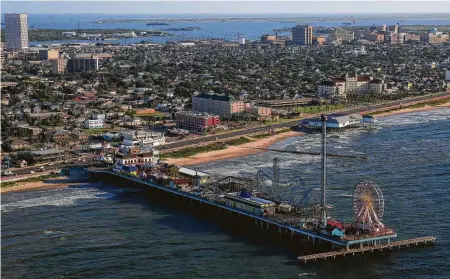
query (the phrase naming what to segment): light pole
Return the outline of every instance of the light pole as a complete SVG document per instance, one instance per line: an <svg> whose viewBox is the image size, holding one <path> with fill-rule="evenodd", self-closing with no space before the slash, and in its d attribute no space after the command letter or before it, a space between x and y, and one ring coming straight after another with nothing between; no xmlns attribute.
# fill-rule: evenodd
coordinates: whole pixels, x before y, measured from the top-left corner
<svg viewBox="0 0 450 279"><path fill-rule="evenodd" d="M327 119L327 115L323 114L321 115L322 131L322 149L321 168L322 173L321 190L321 196L322 218L322 227L325 228L326 226L327 221L326 204L326 137Z"/></svg>

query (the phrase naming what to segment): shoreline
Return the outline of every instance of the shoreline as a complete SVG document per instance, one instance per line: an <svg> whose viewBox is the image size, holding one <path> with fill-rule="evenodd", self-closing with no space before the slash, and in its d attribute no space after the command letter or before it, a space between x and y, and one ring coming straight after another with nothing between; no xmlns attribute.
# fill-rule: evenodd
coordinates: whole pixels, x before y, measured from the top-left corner
<svg viewBox="0 0 450 279"><path fill-rule="evenodd" d="M450 100L449 102L437 105L425 105L424 107L412 108L405 108L386 112L382 112L378 114L374 114L375 118L379 118L384 117L396 115L409 113L423 111L427 111L444 108L450 108Z"/></svg>
<svg viewBox="0 0 450 279"><path fill-rule="evenodd" d="M305 133L298 131L289 131L282 133L278 134L265 138L259 139L255 139L255 141L237 146L230 146L226 149L213 151L209 152L200 153L195 155L184 158L169 158L163 161L167 162L166 163L184 166L196 165L206 163L213 162L225 159L229 159L261 153L266 151L262 150L252 149L250 148L267 148L272 145L282 140L296 136L302 135Z"/></svg>
<svg viewBox="0 0 450 279"><path fill-rule="evenodd" d="M4 187L0 188L0 193L3 194L16 192L33 191L46 190L67 188L67 187L75 185L80 185L85 184L81 182L77 182L65 179L61 179L55 180L50 179L45 181L25 182L19 183L16 185Z"/></svg>
<svg viewBox="0 0 450 279"><path fill-rule="evenodd" d="M237 146L230 146L226 149L196 154L196 155L183 158L179 158L175 159L171 158L163 160L168 163L183 166L190 166L213 162L226 159L231 159L265 152L264 150L248 149L246 148L266 148L280 141L291 137L304 135L306 133L299 131L288 131L290 132L281 133L267 138L257 139L253 142ZM433 106L427 105L423 107L415 108L405 108L387 112L383 112L379 114L374 114L375 118L379 118L421 111L426 111L444 108L450 108L450 102ZM359 113L364 115L364 112Z"/></svg>

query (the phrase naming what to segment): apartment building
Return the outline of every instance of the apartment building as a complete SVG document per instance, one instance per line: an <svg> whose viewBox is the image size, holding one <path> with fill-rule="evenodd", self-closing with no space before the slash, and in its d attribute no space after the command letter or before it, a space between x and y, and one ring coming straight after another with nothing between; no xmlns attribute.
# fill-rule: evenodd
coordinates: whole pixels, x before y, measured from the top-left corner
<svg viewBox="0 0 450 279"><path fill-rule="evenodd" d="M218 115L223 118L230 119L233 114L243 112L245 108L245 105L243 101L233 99L232 97L226 95L210 94L203 93L192 97L192 111L197 112L205 112Z"/></svg>
<svg viewBox="0 0 450 279"><path fill-rule="evenodd" d="M182 112L178 112L176 115L176 122L177 128L184 129L195 132L201 132L205 131L208 127L212 127L220 125L220 120L219 116L206 113Z"/></svg>
<svg viewBox="0 0 450 279"><path fill-rule="evenodd" d="M374 79L370 76L365 76L351 75L347 74L343 77L335 77L330 80L332 81L324 81L318 84L317 89L317 96L320 98L328 98L332 99L337 98L345 98L347 94L379 93L383 92L386 88L384 81L379 79Z"/></svg>

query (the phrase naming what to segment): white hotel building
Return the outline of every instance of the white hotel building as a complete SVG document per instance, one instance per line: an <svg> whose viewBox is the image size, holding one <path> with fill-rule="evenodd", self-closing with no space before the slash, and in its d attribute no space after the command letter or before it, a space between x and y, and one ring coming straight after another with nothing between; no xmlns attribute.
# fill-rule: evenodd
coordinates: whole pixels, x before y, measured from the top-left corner
<svg viewBox="0 0 450 279"><path fill-rule="evenodd" d="M339 99L346 98L347 93L355 93L359 94L364 93L379 93L383 92L386 88L384 81L379 79L374 79L370 76L366 76L350 75L347 74L343 77L335 77L330 80L332 81L324 81L318 84L317 91L317 97L322 98L335 99Z"/></svg>

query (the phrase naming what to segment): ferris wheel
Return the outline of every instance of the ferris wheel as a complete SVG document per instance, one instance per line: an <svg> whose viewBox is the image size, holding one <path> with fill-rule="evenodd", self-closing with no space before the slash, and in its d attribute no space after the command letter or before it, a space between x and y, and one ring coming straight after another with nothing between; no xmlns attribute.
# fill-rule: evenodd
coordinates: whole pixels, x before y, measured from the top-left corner
<svg viewBox="0 0 450 279"><path fill-rule="evenodd" d="M357 184L354 189L353 196L353 207L355 216L357 221L361 222L368 225L370 227L378 227L383 228L384 226L381 221L384 213L384 199L381 190L375 182L371 181L364 181Z"/></svg>

